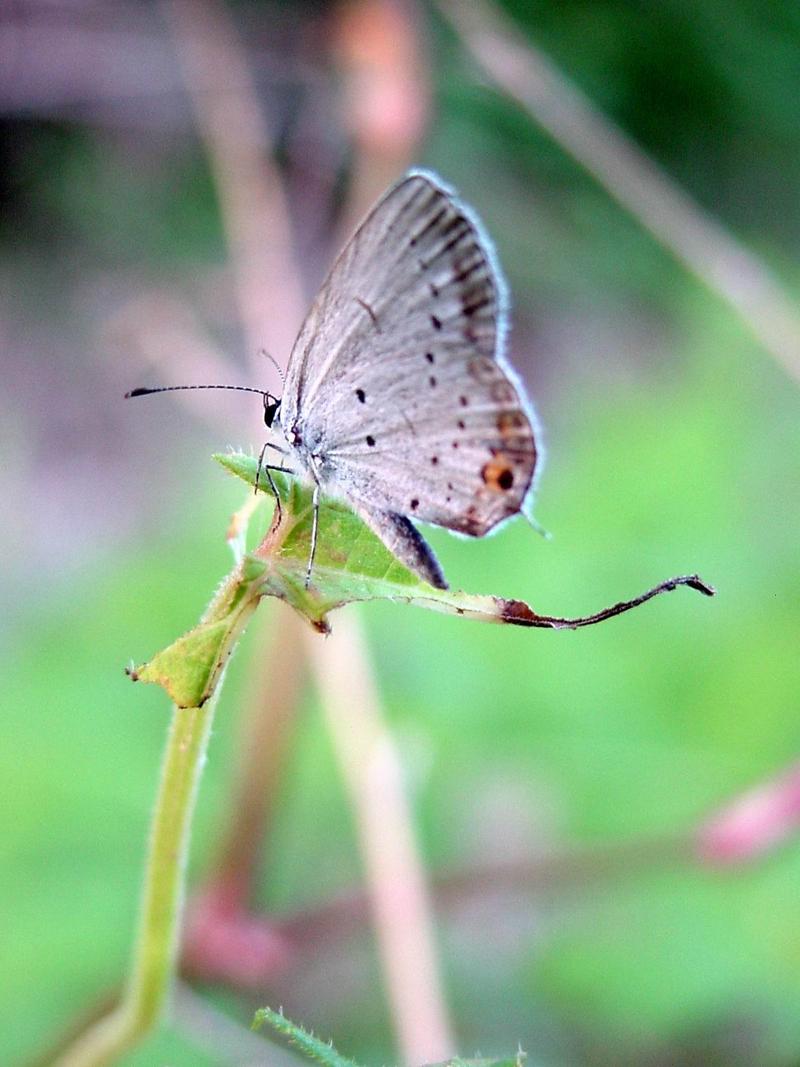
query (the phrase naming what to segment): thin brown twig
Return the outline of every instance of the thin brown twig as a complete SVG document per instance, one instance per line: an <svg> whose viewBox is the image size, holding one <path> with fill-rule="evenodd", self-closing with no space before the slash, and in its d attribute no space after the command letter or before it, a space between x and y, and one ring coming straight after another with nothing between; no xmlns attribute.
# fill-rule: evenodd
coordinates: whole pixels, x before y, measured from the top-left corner
<svg viewBox="0 0 800 1067"><path fill-rule="evenodd" d="M794 379L800 380L800 311L764 262L678 186L621 128L602 113L539 48L523 36L490 4L477 0L467 4L456 0L435 0L435 6L457 33L465 48L499 88L522 105L531 117L596 178L601 185L664 246L734 310L762 345Z"/></svg>
<svg viewBox="0 0 800 1067"><path fill-rule="evenodd" d="M239 311L251 359L264 344L279 357L289 352L290 342L300 325L303 306L303 284L294 256L293 238L281 175L273 162L266 124L244 50L224 5L211 0L167 0L164 9L172 26L196 120L213 173L234 273ZM277 644L260 673L258 689L244 727L245 762L233 808L235 814L223 843L217 877L235 885L239 904L245 900L265 825L283 751L280 739L288 735L290 714L295 707L304 667L296 620L284 613L274 635ZM262 708L270 707L270 716L265 720Z"/></svg>
<svg viewBox="0 0 800 1067"><path fill-rule="evenodd" d="M262 917L251 911L253 890L264 846L269 837L271 819L306 674L304 647L300 634L303 621L281 604L273 612L265 638L266 652L259 657L239 730L238 752L239 766L234 778L227 819L215 861L187 907L181 965L184 974L206 981L222 981L235 988L259 989L290 962L293 946L273 927L268 916Z"/></svg>
<svg viewBox="0 0 800 1067"><path fill-rule="evenodd" d="M446 921L452 909L491 895L506 894L517 897L538 894L573 892L577 893L592 892L598 885L664 869L673 869L677 863L694 868L696 861L692 835L686 834L645 840L637 839L534 858L511 859L481 866L435 872L430 879L430 894L435 911ZM359 931L367 919L370 903L367 893L354 889L324 902L287 915L272 917L275 932L296 944L313 946L328 938L340 938Z"/></svg>
<svg viewBox="0 0 800 1067"><path fill-rule="evenodd" d="M254 682L252 702L255 707L263 707L263 693L270 692L271 715L267 718L262 713L248 717L241 743L243 767L236 780L231 801L229 830L224 836L219 865L241 905L248 903L252 881L269 824L282 769L285 765L287 745L306 678L304 647L301 637L306 625L301 618L282 604L270 619L270 632L266 637L267 653L260 657Z"/></svg>
<svg viewBox="0 0 800 1067"><path fill-rule="evenodd" d="M305 303L300 272L296 265L288 204L279 172L271 161L271 146L251 72L231 20L222 4L200 0L165 0L164 11L172 28L196 120L212 169L235 277L237 299L249 358L253 361L264 346L280 361L286 359L302 318Z"/></svg>
<svg viewBox="0 0 800 1067"><path fill-rule="evenodd" d="M163 7L173 31L196 121L212 170L231 258L238 307L250 359L265 345L276 357L285 359L302 315L303 285L294 257L293 238L281 176L273 163L267 129L243 47L225 7L213 0L168 0ZM187 969L211 979L246 974L251 984L284 961L288 946L248 915L247 908L304 674L305 666L295 618L281 612L274 621L271 651L260 671L241 726L243 760L231 804L231 817L221 843L219 859L189 908L183 962Z"/></svg>
<svg viewBox="0 0 800 1067"><path fill-rule="evenodd" d="M267 131L244 51L224 6L213 2L171 0L164 6L182 62L184 78L215 181L233 271L239 312L251 359L263 345L283 359L302 318L303 286L293 255L293 239L281 176L272 161ZM242 763L234 784L228 824L222 838L218 859L188 908L183 963L187 971L211 979L232 981L245 974L250 985L283 962L288 947L248 915L248 905L305 671L297 621L289 613L279 612L273 620L272 638L242 719L240 748Z"/></svg>

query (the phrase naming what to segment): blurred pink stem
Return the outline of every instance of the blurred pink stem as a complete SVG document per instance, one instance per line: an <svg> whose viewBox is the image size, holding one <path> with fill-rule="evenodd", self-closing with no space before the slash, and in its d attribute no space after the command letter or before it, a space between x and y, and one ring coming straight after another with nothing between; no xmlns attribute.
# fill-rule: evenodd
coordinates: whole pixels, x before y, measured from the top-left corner
<svg viewBox="0 0 800 1067"><path fill-rule="evenodd" d="M349 0L334 7L332 22L332 52L337 61L342 85L342 120L352 144L348 202L340 226L340 238L345 240L380 193L413 163L429 119L431 90L425 39L425 19L419 5L412 0Z"/></svg>
<svg viewBox="0 0 800 1067"><path fill-rule="evenodd" d="M323 641L317 635L307 634L307 650L316 677L319 695L352 802L368 884L371 909L399 1045L406 1064L429 1063L449 1059L455 1047L450 1027L438 964L431 904L422 863L412 834L413 821L404 785L401 761L384 719L358 618L352 611L341 614L335 633Z"/></svg>
<svg viewBox="0 0 800 1067"><path fill-rule="evenodd" d="M547 56L521 35L494 7L480 1L437 0L437 7L460 36L461 41L493 82L519 103L540 126L597 179L600 184L664 246L735 310L759 341L795 379L800 380L800 312L765 264L667 176L665 172L620 128L598 110Z"/></svg>

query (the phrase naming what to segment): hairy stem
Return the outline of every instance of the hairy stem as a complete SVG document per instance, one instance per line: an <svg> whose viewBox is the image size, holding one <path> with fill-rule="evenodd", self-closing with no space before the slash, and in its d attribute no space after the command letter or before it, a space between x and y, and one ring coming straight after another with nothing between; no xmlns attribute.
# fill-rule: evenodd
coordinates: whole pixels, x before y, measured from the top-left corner
<svg viewBox="0 0 800 1067"><path fill-rule="evenodd" d="M136 1044L157 1022L166 1004L175 968L184 891L184 877L195 801L220 688L218 683L211 698L200 708L175 708L165 754L154 816L143 889L140 924L134 947L134 961L127 989L118 1007L83 1033L56 1060L57 1067L98 1067L112 1063L124 1052Z"/></svg>

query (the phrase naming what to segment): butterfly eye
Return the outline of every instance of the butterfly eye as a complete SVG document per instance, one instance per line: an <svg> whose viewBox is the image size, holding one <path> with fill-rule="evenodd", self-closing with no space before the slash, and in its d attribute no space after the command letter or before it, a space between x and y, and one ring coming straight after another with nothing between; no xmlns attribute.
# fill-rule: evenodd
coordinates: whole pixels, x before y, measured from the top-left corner
<svg viewBox="0 0 800 1067"><path fill-rule="evenodd" d="M275 400L271 402L267 402L267 398L265 395L264 406L264 420L265 424L268 429L272 427L280 407L280 400Z"/></svg>

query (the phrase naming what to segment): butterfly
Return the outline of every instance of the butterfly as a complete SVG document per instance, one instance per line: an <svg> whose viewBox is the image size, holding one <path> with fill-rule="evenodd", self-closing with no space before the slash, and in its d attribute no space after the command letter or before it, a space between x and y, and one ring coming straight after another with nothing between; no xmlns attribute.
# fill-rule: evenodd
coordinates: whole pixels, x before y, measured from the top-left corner
<svg viewBox="0 0 800 1067"><path fill-rule="evenodd" d="M313 485L313 517L306 585L311 581L318 534L319 503L323 495L342 499L411 572L440 590L449 587L434 552L411 520L437 525L470 537L482 537L523 510L534 483L538 456L534 416L524 391L503 357L506 327L505 283L481 224L449 187L430 171L412 170L391 187L372 209L339 255L305 319L290 355L281 400L260 390L264 399L265 424L285 438L277 448ZM141 389L127 395L139 395L160 390Z"/></svg>

